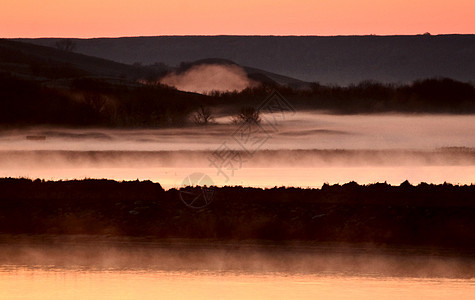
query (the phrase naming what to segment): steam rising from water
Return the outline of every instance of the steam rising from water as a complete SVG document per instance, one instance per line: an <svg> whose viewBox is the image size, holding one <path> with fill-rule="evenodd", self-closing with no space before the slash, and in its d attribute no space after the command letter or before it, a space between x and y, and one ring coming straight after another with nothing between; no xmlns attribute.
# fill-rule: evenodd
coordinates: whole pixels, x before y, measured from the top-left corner
<svg viewBox="0 0 475 300"><path fill-rule="evenodd" d="M70 298L93 299L123 299L125 294L130 299L213 299L218 295L224 299L353 299L357 300L378 299L470 299L474 292L474 258L427 254L417 251L409 256L410 251L380 251L376 248L314 247L291 247L284 249L242 243L219 246L215 244L184 244L174 240L171 244L118 241L114 243L98 240L85 243L72 237L69 243L60 237L61 244L52 244L40 237L41 242L26 243L0 244L0 299L15 299L20 295L27 299L55 299Z"/></svg>
<svg viewBox="0 0 475 300"><path fill-rule="evenodd" d="M255 86L257 83L249 79L244 69L236 65L201 64L194 66L183 73L173 73L161 78L160 83L171 86L183 91L194 92L205 94L215 91L223 92L232 91L241 91L249 87Z"/></svg>
<svg viewBox="0 0 475 300"><path fill-rule="evenodd" d="M459 116L441 115L433 116L421 115L333 115L313 112L299 112L279 122L278 128L260 149L264 150L321 149L364 149L376 150L409 149L432 150L445 147L464 147L475 148L475 140L473 136L475 125L472 115ZM201 127L150 129L131 129L127 130L113 129L83 129L43 128L39 127L0 131L0 150L33 150L116 151L150 151L203 150L214 151L228 139L228 147L240 149L240 146L232 142L231 136L238 127L227 123L231 117L227 115L216 119L219 125ZM47 140L41 141L27 140L25 136L45 136Z"/></svg>
<svg viewBox="0 0 475 300"><path fill-rule="evenodd" d="M45 236L41 237L7 236L0 236L6 243L0 242L0 265L55 266L59 268L110 269L122 270L126 269L175 271L182 270L192 270L249 273L283 272L289 274L349 274L387 276L436 277L455 278L473 278L475 260L468 255L453 256L442 252L434 255L434 250L421 248L396 249L380 248L373 245L361 245L357 247L349 245L325 244L312 245L308 244L289 243L286 247L242 241L238 243L208 242L176 239L151 241L129 238L89 236Z"/></svg>
<svg viewBox="0 0 475 300"><path fill-rule="evenodd" d="M217 169L212 167L208 158L225 142L227 147L244 152L231 136L237 127L226 123L230 116L217 118L218 125L200 127L129 130L36 128L2 131L0 137L0 177L22 177L52 179L108 178L118 180L150 180L158 182L165 188L178 187L186 176L195 172L207 173L216 185L240 185L264 187L284 186L319 187L324 183L344 183L354 180L361 184L387 181L391 184L399 184L407 179L414 185L420 182L466 184L475 183L475 142L473 135L475 124L471 115L464 116L384 115L351 116L333 115L309 112L300 112L280 122L278 129L266 143L251 157L245 157L242 165L227 182L224 176L217 175ZM27 140L25 136L46 136L44 141Z"/></svg>

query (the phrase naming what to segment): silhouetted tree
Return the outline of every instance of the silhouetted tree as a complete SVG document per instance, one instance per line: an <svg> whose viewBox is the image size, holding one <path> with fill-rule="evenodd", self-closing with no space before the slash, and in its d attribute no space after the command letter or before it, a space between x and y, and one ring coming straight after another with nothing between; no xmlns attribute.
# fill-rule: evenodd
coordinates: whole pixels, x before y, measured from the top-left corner
<svg viewBox="0 0 475 300"><path fill-rule="evenodd" d="M253 122L258 124L261 122L260 113L260 112L253 107L245 107L241 108L240 113L235 116L232 121L236 124L249 123Z"/></svg>
<svg viewBox="0 0 475 300"><path fill-rule="evenodd" d="M214 117L212 116L212 112L210 108L200 105L199 109L193 114L192 118L193 122L197 125L207 125L214 122Z"/></svg>

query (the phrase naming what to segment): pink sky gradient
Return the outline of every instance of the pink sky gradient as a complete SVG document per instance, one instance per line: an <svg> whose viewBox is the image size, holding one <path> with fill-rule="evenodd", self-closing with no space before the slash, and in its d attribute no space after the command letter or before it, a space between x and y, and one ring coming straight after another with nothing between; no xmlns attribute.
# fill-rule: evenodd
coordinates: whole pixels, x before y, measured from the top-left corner
<svg viewBox="0 0 475 300"><path fill-rule="evenodd" d="M217 35L221 34L238 35L352 35L375 34L381 35L402 34L417 34L428 32L435 34L462 33L475 33L475 1L471 0L376 0L312 0L259 0L255 1L245 0L203 0L199 1L179 0L170 1L144 0L127 1L119 0L1 0L0 19L0 37L101 37L167 35Z"/></svg>

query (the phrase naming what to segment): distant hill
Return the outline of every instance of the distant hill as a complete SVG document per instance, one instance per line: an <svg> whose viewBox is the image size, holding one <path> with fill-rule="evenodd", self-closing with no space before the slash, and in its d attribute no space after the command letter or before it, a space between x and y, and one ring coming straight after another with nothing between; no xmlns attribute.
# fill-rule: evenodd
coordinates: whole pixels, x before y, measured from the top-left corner
<svg viewBox="0 0 475 300"><path fill-rule="evenodd" d="M155 69L151 67L133 66L104 59L61 50L55 48L3 39L0 39L0 71L25 78L38 80L51 79L57 80L61 79L88 76L114 79L133 80L144 77L156 75L166 70Z"/></svg>
<svg viewBox="0 0 475 300"><path fill-rule="evenodd" d="M173 68L174 71L180 73L186 71L195 66L208 64L209 65L235 65L243 68L249 78L261 83L274 84L285 86L298 89L307 89L311 87L311 83L290 77L270 72L252 67L240 65L230 60L218 58L207 58L191 62L181 63L177 68Z"/></svg>
<svg viewBox="0 0 475 300"><path fill-rule="evenodd" d="M110 82L118 80L155 79L171 71L182 71L193 66L203 64L230 64L237 65L235 62L223 59L209 58L183 64L178 67L168 67L163 64L156 64L148 65L136 64L132 65L72 52L59 50L54 47L45 46L24 42L0 39L0 71L11 73L24 78L40 80L53 79L58 82L63 79L79 77L99 77ZM251 67L242 66L249 77L257 81L283 85L296 88L309 88L309 83L296 79Z"/></svg>
<svg viewBox="0 0 475 300"><path fill-rule="evenodd" d="M75 39L76 52L130 64L137 62L147 65L160 62L170 66L177 66L182 62L189 62L212 57L216 57L231 60L241 65L261 69L306 81L316 81L322 83L342 84L357 83L365 80L404 83L423 78L446 77L466 82L475 80L475 35L418 35L414 36L339 36L329 37L307 36L175 36ZM54 46L58 39L45 38L22 40L47 46Z"/></svg>
<svg viewBox="0 0 475 300"><path fill-rule="evenodd" d="M38 125L71 126L153 127L166 126L178 126L186 122L188 114L200 104L203 96L180 91L160 85L143 85L136 80L149 77L154 78L167 70L156 67L132 66L103 59L43 46L15 41L0 39L0 128Z"/></svg>

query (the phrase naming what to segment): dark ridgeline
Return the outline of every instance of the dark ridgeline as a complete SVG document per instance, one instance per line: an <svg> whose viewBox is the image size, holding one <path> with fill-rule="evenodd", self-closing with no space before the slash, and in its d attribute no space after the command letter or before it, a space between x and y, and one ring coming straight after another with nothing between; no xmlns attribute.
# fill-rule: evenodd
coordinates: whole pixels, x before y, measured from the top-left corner
<svg viewBox="0 0 475 300"><path fill-rule="evenodd" d="M294 242L317 243L367 243L383 247L419 247L436 249L445 249L454 253L475 253L475 204L473 200L475 186L434 185L424 184L413 186L406 182L397 187L382 183L363 186L353 182L342 185L325 185L320 189L280 188L267 189L234 187L216 188L213 201L206 207L199 209L188 208L179 198L179 191L172 189L165 192L159 184L148 181L118 182L107 180L92 180L52 182L23 179L0 179L0 234L52 234L76 234L107 235L127 237L206 239L229 241L247 240L266 241L282 244Z"/></svg>
<svg viewBox="0 0 475 300"><path fill-rule="evenodd" d="M407 83L421 78L446 77L461 81L475 81L475 35L429 35L388 36L331 36L327 37L317 36L174 36L74 39L77 46L75 52L129 64L139 62L145 65L161 62L171 66L177 66L182 62L186 62L209 58L221 58L231 60L241 65L257 68L307 81L328 84L349 84L369 80L375 80L388 83L395 82ZM27 42L53 47L59 39L21 39Z"/></svg>

